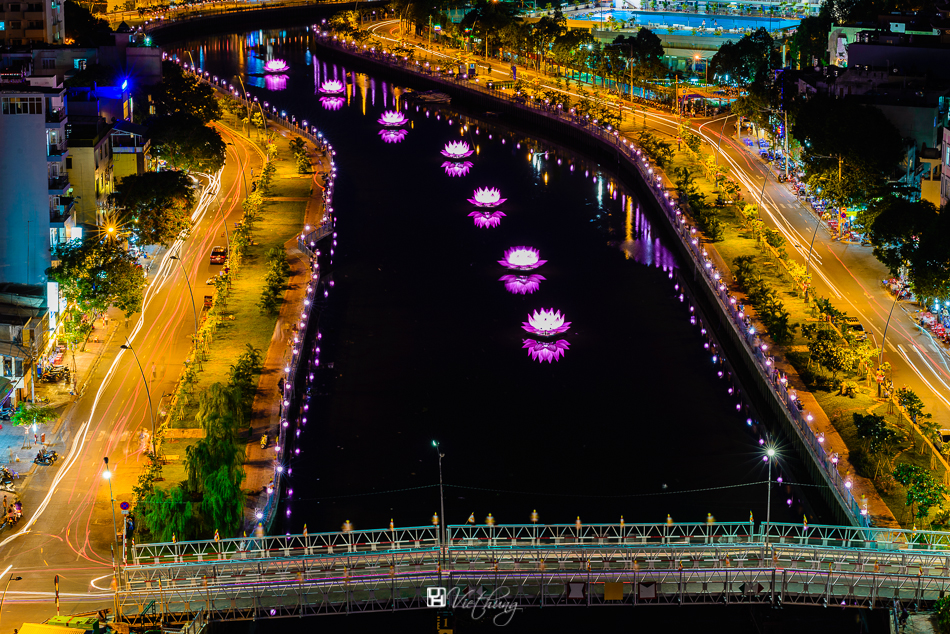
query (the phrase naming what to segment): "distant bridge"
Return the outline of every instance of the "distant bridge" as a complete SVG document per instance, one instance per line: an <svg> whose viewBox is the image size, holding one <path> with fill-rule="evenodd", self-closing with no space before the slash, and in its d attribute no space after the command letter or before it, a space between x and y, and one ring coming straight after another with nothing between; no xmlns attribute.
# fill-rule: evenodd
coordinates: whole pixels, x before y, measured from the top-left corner
<svg viewBox="0 0 950 634"><path fill-rule="evenodd" d="M506 596L521 607L620 605L752 604L869 607L891 608L895 602L927 609L950 588L950 533L815 525L733 523L447 526L444 546L435 527L420 527L204 541L135 545L131 563L121 566L117 621L135 625L184 623L425 609L427 587L457 588L461 594Z"/></svg>

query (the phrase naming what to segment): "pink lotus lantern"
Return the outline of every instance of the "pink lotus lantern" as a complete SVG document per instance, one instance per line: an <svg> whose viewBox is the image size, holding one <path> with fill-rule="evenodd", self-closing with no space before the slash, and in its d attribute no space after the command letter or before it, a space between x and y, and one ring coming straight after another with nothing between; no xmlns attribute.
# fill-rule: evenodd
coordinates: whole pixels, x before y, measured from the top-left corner
<svg viewBox="0 0 950 634"><path fill-rule="evenodd" d="M528 322L523 322L523 328L530 333L546 337L565 332L570 328L571 322L565 322L565 317L561 315L560 311L540 309L540 311L536 311L528 317Z"/></svg>
<svg viewBox="0 0 950 634"><path fill-rule="evenodd" d="M520 276L512 275L506 275L498 279L504 282L506 290L513 294L532 294L539 289L540 281L547 279L540 275L533 274Z"/></svg>
<svg viewBox="0 0 950 634"><path fill-rule="evenodd" d="M522 247L513 247L505 251L504 258L498 262L509 269L526 271L535 269L547 262L539 259L540 254L537 248L520 246Z"/></svg>
<svg viewBox="0 0 950 634"><path fill-rule="evenodd" d="M500 197L500 191L496 188L479 188L474 191L473 198L468 199L468 202L481 207L494 207L499 205L507 200Z"/></svg>
<svg viewBox="0 0 950 634"><path fill-rule="evenodd" d="M390 144L402 142L407 134L407 131L402 129L386 129L378 131L384 142Z"/></svg>
<svg viewBox="0 0 950 634"><path fill-rule="evenodd" d="M464 158L472 155L473 151L467 142L461 141L453 141L445 145L445 146L441 153L445 157L456 159Z"/></svg>
<svg viewBox="0 0 950 634"><path fill-rule="evenodd" d="M501 218L507 215L500 211L473 211L468 216L473 218L473 220L476 227L483 228L490 228L499 226Z"/></svg>
<svg viewBox="0 0 950 634"><path fill-rule="evenodd" d="M388 126L401 126L407 122L405 115L400 111L384 111L377 123Z"/></svg>
<svg viewBox="0 0 950 634"><path fill-rule="evenodd" d="M272 73L278 73L285 72L289 70L289 66L285 60L281 59L273 59L266 62L264 68L265 72Z"/></svg>
<svg viewBox="0 0 950 634"><path fill-rule="evenodd" d="M340 97L321 97L320 100L323 106L327 110L331 110L333 111L341 109L345 102L344 98Z"/></svg>
<svg viewBox="0 0 950 634"><path fill-rule="evenodd" d="M451 177L460 177L468 174L473 165L474 164L468 161L460 162L445 161L442 165L447 175Z"/></svg>
<svg viewBox="0 0 950 634"><path fill-rule="evenodd" d="M344 83L338 80L327 80L322 83L319 90L324 93L329 94L336 94L340 93L344 91L345 87Z"/></svg>
<svg viewBox="0 0 950 634"><path fill-rule="evenodd" d="M523 349L528 349L532 359L541 362L546 361L549 363L560 359L569 347L569 342L562 339L555 342L536 341L531 339L527 339L523 341Z"/></svg>

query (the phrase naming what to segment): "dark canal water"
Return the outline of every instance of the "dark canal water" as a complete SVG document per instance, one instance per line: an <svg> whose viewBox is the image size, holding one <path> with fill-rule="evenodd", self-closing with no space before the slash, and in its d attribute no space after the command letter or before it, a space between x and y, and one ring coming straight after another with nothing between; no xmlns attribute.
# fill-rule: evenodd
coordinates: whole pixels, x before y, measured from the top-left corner
<svg viewBox="0 0 950 634"><path fill-rule="evenodd" d="M519 134L502 118L458 111L457 107L415 107L391 82L321 61L311 53L305 28L218 36L168 47L172 53L190 50L200 66L220 78L241 75L253 95L318 127L334 145L339 173L334 201L339 235L331 264L334 287L319 317L322 336L316 399L292 466L292 496L281 510L274 532L333 531L349 519L357 529L425 525L439 508L437 438L444 454L445 513L451 525L492 515L499 523L527 523L534 509L545 523L658 522L666 520L702 522L710 512L719 522L766 518L766 474L759 442L763 429L748 428L725 379L718 379L699 326L690 324L689 300L675 291L676 263L636 198L599 166L554 145ZM550 339L569 342L557 362L533 360L523 340L545 340L522 329L531 312L542 309L559 310L571 329ZM637 616L644 625L687 623L741 632L777 618L736 611L722 614ZM822 505L810 506L798 488L776 485L772 492L772 521L832 521ZM391 627L431 632L433 616L427 614L326 622L326 626L369 632ZM476 228L469 199L476 187L496 187L507 200L498 208L505 214L497 227ZM610 625L616 618L581 613L520 618L517 627L549 631L560 626ZM448 177L440 151L450 141L465 141L474 150L466 176ZM510 247L537 247L545 264L527 273L506 270L499 262ZM398 103L408 120L399 143L388 143L377 120ZM348 82L338 109L328 109L314 88L330 78ZM544 276L533 294L511 294L500 277L511 274ZM288 61L290 70L279 79L261 74L268 55ZM793 457L786 457L773 474L791 482L798 477ZM838 623L855 632L855 612ZM779 622L801 624L790 609Z"/></svg>

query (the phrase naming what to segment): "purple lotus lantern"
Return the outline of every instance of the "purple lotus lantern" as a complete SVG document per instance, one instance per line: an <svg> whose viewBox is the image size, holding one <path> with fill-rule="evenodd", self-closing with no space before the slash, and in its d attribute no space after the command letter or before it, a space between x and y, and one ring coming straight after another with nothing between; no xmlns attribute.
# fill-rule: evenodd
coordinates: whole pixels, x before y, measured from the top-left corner
<svg viewBox="0 0 950 634"><path fill-rule="evenodd" d="M344 98L340 97L321 97L320 100L323 106L327 110L333 110L333 111L341 109L345 102Z"/></svg>
<svg viewBox="0 0 950 634"><path fill-rule="evenodd" d="M405 124L407 120L404 114L400 111L384 111L377 123L387 126L400 126Z"/></svg>
<svg viewBox="0 0 950 634"><path fill-rule="evenodd" d="M443 156L454 159L461 159L472 155L473 151L467 142L461 141L453 141L445 145L445 146L441 153Z"/></svg>
<svg viewBox="0 0 950 634"><path fill-rule="evenodd" d="M506 290L513 294L531 294L538 290L540 285L540 281L547 279L540 275L533 274L531 275L508 275L502 276L499 280L504 282Z"/></svg>
<svg viewBox="0 0 950 634"><path fill-rule="evenodd" d="M447 175L451 177L460 177L468 174L473 165L470 161L459 162L446 161L442 165Z"/></svg>
<svg viewBox="0 0 950 634"><path fill-rule="evenodd" d="M532 359L541 362L547 361L549 363L560 359L569 347L569 342L563 339L553 342L537 341L530 339L523 340L523 349L528 349Z"/></svg>
<svg viewBox="0 0 950 634"><path fill-rule="evenodd" d="M336 94L344 92L345 87L344 82L337 80L327 80L322 83L319 90L326 94Z"/></svg>
<svg viewBox="0 0 950 634"><path fill-rule="evenodd" d="M547 262L539 259L540 254L537 248L520 246L522 247L513 247L505 251L504 258L498 262L509 269L526 271L535 269Z"/></svg>
<svg viewBox="0 0 950 634"><path fill-rule="evenodd" d="M500 197L500 191L496 188L479 188L474 191L473 198L468 199L468 202L481 207L494 207L499 205L507 200Z"/></svg>
<svg viewBox="0 0 950 634"><path fill-rule="evenodd" d="M280 73L285 72L289 70L289 66L285 60L281 59L273 59L266 62L264 68L265 72L272 73Z"/></svg>
<svg viewBox="0 0 950 634"><path fill-rule="evenodd" d="M402 129L386 129L378 131L384 142L390 144L399 143L403 141L407 134L407 131Z"/></svg>
<svg viewBox="0 0 950 634"><path fill-rule="evenodd" d="M542 309L536 311L528 317L528 322L523 322L523 328L530 333L545 337L548 337L565 332L570 328L571 322L565 322L565 318L560 312L553 309Z"/></svg>
<svg viewBox="0 0 950 634"><path fill-rule="evenodd" d="M499 226L501 218L507 215L500 211L473 211L468 216L473 218L475 226L481 228L490 228Z"/></svg>

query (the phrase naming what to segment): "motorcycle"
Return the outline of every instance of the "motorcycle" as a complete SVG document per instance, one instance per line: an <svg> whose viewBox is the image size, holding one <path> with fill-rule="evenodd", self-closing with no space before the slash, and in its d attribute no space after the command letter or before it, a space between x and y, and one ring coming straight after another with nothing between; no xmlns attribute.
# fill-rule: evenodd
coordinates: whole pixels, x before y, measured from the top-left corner
<svg viewBox="0 0 950 634"><path fill-rule="evenodd" d="M19 473L14 471L12 472L4 467L0 467L0 485L12 485L13 481L19 477Z"/></svg>
<svg viewBox="0 0 950 634"><path fill-rule="evenodd" d="M46 449L41 449L34 460L35 464L47 466L54 464L58 457L57 451Z"/></svg>

